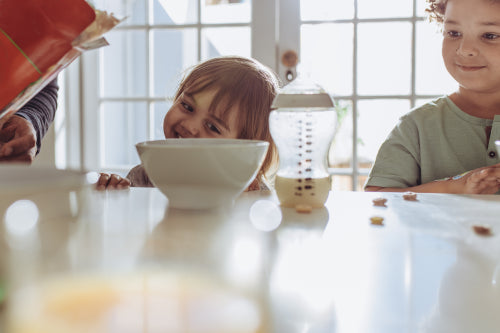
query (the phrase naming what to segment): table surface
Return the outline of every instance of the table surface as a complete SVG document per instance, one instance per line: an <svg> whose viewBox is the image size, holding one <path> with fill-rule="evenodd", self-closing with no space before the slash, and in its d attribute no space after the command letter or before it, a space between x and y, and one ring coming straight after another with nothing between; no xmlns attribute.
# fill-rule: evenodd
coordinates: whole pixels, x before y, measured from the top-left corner
<svg viewBox="0 0 500 333"><path fill-rule="evenodd" d="M166 197L155 188L133 188L125 191L98 192L93 190L67 202L46 194L46 202L39 205L37 223L18 223L29 218L4 218L2 237L3 258L2 269L12 288L55 272L112 271L122 273L148 269L181 270L189 274L217 276L225 284L247 291L258 300L266 332L496 332L500 331L500 295L497 281L500 277L500 196L476 195L418 194L416 201L405 201L401 193L331 192L324 208L301 214L292 209L280 207L276 195L271 191L243 193L232 206L210 211L192 211L169 209ZM482 236L475 233L472 227L477 224L490 225L493 235ZM386 206L375 206L372 200L378 197L387 198ZM374 216L384 217L383 225L373 225L369 219ZM14 214L29 214L29 208L24 207ZM60 207L71 206L68 211Z"/></svg>

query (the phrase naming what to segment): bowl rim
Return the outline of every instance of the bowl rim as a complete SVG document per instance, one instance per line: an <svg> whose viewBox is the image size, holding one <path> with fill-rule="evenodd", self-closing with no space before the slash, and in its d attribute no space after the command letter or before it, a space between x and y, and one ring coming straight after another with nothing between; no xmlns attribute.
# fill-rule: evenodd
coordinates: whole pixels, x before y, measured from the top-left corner
<svg viewBox="0 0 500 333"><path fill-rule="evenodd" d="M198 148L202 147L205 148L208 146L215 148L240 148L243 146L269 146L269 142L264 140L242 139L218 138L169 138L167 139L153 140L143 141L135 144L136 147L160 147L181 148Z"/></svg>

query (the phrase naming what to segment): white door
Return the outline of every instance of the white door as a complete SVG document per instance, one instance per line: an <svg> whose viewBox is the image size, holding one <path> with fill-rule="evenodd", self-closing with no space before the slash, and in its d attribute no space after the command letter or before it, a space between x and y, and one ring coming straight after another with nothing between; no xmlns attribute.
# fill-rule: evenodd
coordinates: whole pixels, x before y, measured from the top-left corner
<svg viewBox="0 0 500 333"><path fill-rule="evenodd" d="M115 0L95 0L96 7L129 17L106 36L111 45L84 55L80 62L67 71L69 78L66 85L68 91L66 121L81 124L81 128L68 127L65 140L71 144L65 149L87 169L124 173L139 161L133 144L146 140L163 138L162 120L172 101L172 96L184 70L198 62L218 55L235 54L254 57L277 72L285 84L299 73L308 76L326 89L336 99L340 121L330 154L330 163L335 189L360 190L381 143L399 118L412 107L451 90L455 86L444 69L440 55L440 36L436 26L424 20L424 0ZM290 57L282 59L285 53L298 55L299 65L290 67L284 65ZM83 84L83 97L74 91L81 76ZM70 158L65 163L74 165Z"/></svg>

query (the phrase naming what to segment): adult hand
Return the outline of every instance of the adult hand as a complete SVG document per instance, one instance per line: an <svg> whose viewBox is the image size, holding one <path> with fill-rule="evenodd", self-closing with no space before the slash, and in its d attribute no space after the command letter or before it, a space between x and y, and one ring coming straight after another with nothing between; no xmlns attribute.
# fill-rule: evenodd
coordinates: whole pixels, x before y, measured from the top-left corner
<svg viewBox="0 0 500 333"><path fill-rule="evenodd" d="M37 147L36 143L37 137L36 132L31 122L22 117L13 114L6 122L0 130L0 161L32 163L36 155Z"/></svg>
<svg viewBox="0 0 500 333"><path fill-rule="evenodd" d="M127 189L129 188L131 184L129 180L130 179L124 178L116 174L114 174L100 173L100 176L96 184L96 189L102 191L102 190L111 189Z"/></svg>

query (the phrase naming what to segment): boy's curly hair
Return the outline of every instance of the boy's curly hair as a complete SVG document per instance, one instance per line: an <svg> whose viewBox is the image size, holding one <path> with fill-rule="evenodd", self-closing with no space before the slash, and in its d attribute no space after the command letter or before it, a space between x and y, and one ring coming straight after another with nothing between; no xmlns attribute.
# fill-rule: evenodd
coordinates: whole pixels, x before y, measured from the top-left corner
<svg viewBox="0 0 500 333"><path fill-rule="evenodd" d="M439 23L443 23L445 10L446 10L446 7L448 0L427 0L428 6L425 11L428 14L429 20L438 22Z"/></svg>
<svg viewBox="0 0 500 333"><path fill-rule="evenodd" d="M443 23L444 19L444 16L447 4L449 0L426 0L428 4L428 6L425 11L428 15L429 20L438 22L439 23ZM500 3L500 0L489 0L490 2L495 3Z"/></svg>

